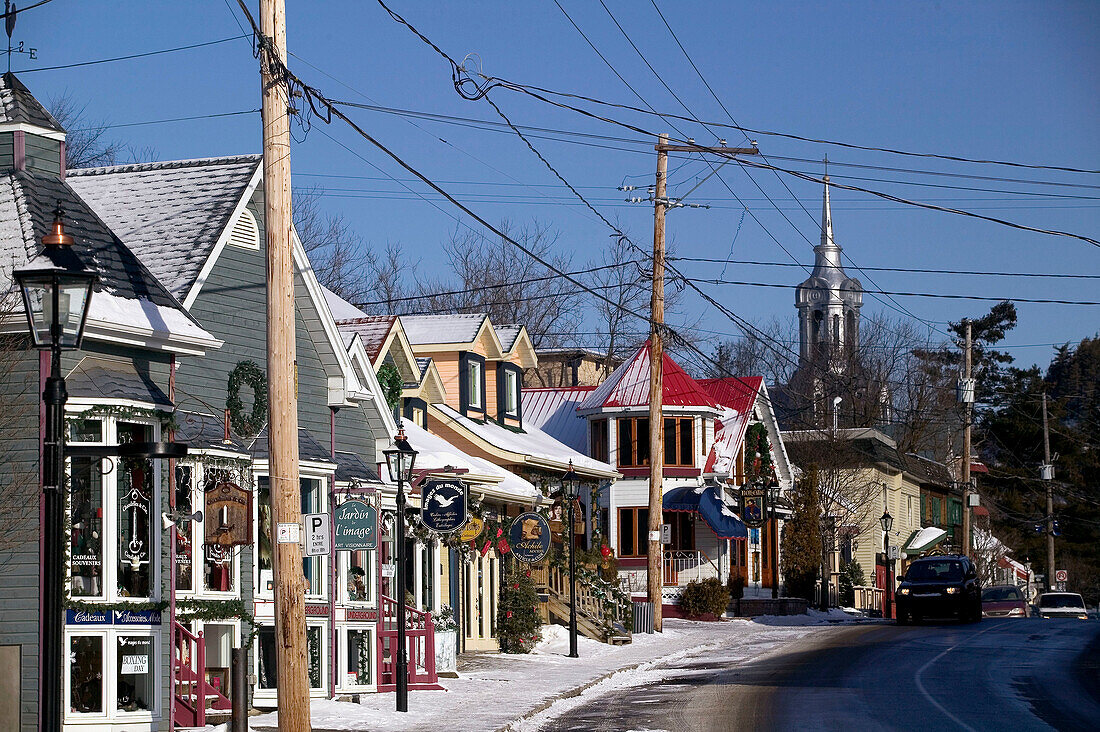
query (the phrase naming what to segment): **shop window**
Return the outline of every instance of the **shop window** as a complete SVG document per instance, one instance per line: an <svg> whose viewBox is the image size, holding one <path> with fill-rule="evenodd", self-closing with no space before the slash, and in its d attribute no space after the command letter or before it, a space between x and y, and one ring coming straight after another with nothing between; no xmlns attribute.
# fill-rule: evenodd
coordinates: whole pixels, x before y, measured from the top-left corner
<svg viewBox="0 0 1100 732"><path fill-rule="evenodd" d="M666 466L689 467L694 467L694 435L692 418L665 418L663 422L664 442L664 462Z"/></svg>
<svg viewBox="0 0 1100 732"><path fill-rule="evenodd" d="M152 460L140 458L121 458L118 463L117 491L118 509L118 543L117 590L120 597L149 597L151 588L153 533L153 521L151 517L156 515L154 499L155 479ZM152 426L143 424L118 423L118 444L152 441Z"/></svg>
<svg viewBox="0 0 1100 732"><path fill-rule="evenodd" d="M218 544L207 544L200 534L203 557L203 588L205 592L218 593L236 592L236 565L232 548L228 548ZM223 482L236 482L227 470L204 466L203 473L204 493L214 489ZM215 516L205 516L203 522L220 521L223 517ZM204 527L196 525L195 529L205 533Z"/></svg>
<svg viewBox="0 0 1100 732"><path fill-rule="evenodd" d="M590 453L592 457L603 462L607 462L609 458L608 454L609 440L609 422L606 418L590 421Z"/></svg>
<svg viewBox="0 0 1100 732"><path fill-rule="evenodd" d="M695 540L695 513L676 511L665 511L663 515L663 522L670 525L671 533L671 543L667 548L671 550L692 550L696 549Z"/></svg>
<svg viewBox="0 0 1100 732"><path fill-rule="evenodd" d="M301 510L303 515L323 512L321 484L320 479L300 478ZM323 558L319 556L303 557L303 570L307 584L307 595L319 596L324 594L324 583Z"/></svg>
<svg viewBox="0 0 1100 732"><path fill-rule="evenodd" d="M373 685L373 634L365 628L347 628L345 632L345 677L344 686L349 687L360 687Z"/></svg>
<svg viewBox="0 0 1100 732"><path fill-rule="evenodd" d="M104 572L103 541L104 536L103 477L100 469L102 460L93 458L71 458L71 491L70 588L72 597L101 597L104 591L102 580Z"/></svg>
<svg viewBox="0 0 1100 732"><path fill-rule="evenodd" d="M177 591L186 593L193 590L193 546L192 533L187 526L180 526L175 532L176 550L175 580ZM185 515L190 515L194 511L192 499L193 493L193 485L192 481L194 469L189 465L177 465L175 471L175 505L178 512Z"/></svg>
<svg viewBox="0 0 1100 732"><path fill-rule="evenodd" d="M270 484L267 476L257 478L257 539L255 552L257 564L257 572L259 580L256 584L255 591L257 595L270 595L273 591L273 535L270 492Z"/></svg>
<svg viewBox="0 0 1100 732"><path fill-rule="evenodd" d="M70 682L69 688L70 712L84 714L101 714L105 711L104 704L103 674L104 658L104 638L101 634L96 636L74 636L70 638L69 650Z"/></svg>
<svg viewBox="0 0 1100 732"><path fill-rule="evenodd" d="M649 418L622 418L617 420L618 444L618 454L617 465L621 467L645 467L649 465Z"/></svg>
<svg viewBox="0 0 1100 732"><path fill-rule="evenodd" d="M273 626L262 626L258 629L256 638L257 650L257 685L260 690L269 690L274 691L277 687L277 672L275 642L275 630ZM307 664L309 685L312 690L323 690L324 668L322 653L323 645L322 628L317 625L306 625Z"/></svg>
<svg viewBox="0 0 1100 732"><path fill-rule="evenodd" d="M146 635L118 635L117 640L116 669L116 687L117 711L124 712L150 711L155 707L153 637Z"/></svg>
<svg viewBox="0 0 1100 732"><path fill-rule="evenodd" d="M619 557L637 557L646 556L648 547L648 534L649 508L620 508L618 517Z"/></svg>
<svg viewBox="0 0 1100 732"><path fill-rule="evenodd" d="M373 583L374 551L361 550L343 553L346 557L343 562L344 569L343 574L347 602L370 603L374 602L373 591Z"/></svg>

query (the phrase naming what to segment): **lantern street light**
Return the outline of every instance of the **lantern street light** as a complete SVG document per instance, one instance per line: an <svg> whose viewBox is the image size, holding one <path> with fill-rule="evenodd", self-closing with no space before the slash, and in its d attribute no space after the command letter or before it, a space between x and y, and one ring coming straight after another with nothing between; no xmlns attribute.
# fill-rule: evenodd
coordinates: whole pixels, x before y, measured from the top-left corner
<svg viewBox="0 0 1100 732"><path fill-rule="evenodd" d="M31 336L35 347L51 350L51 367L42 396L45 407L45 432L43 446L42 483L44 514L43 622L42 659L40 669L40 729L55 732L61 729L62 631L63 563L63 491L65 467L64 444L64 410L67 394L61 367L61 351L80 348L93 286L98 276L85 269L79 257L72 249L73 237L64 232L63 211L59 202L50 233L42 238L43 251L22 268L12 272L20 287Z"/></svg>
<svg viewBox="0 0 1100 732"><path fill-rule="evenodd" d="M578 648L576 603L576 575L574 529L575 525L574 506L580 482L579 476L575 473L572 461L570 459L567 473L561 479L564 496L568 502L568 509L567 513L568 527L563 533L563 544L568 540L569 548L569 598L570 607L569 630L570 648L568 657L575 658L579 657Z"/></svg>
<svg viewBox="0 0 1100 732"><path fill-rule="evenodd" d="M887 509L880 519L881 526L885 536L884 541L884 550L886 570L886 583L884 595L885 605L885 617L892 617L893 599L893 592L892 569L893 562L890 558L889 532L891 531L893 523L893 518Z"/></svg>
<svg viewBox="0 0 1100 732"><path fill-rule="evenodd" d="M405 518L406 498L403 484L412 482L415 459L418 453L409 445L403 427L400 427L394 441L394 447L384 451L390 475L397 483L396 506L396 550L397 618L398 632L395 675L396 679L396 712L408 712L408 660L406 636L406 606L405 602L407 579L405 568Z"/></svg>
<svg viewBox="0 0 1100 732"><path fill-rule="evenodd" d="M779 542L778 538L779 530L777 518L777 503L780 493L779 485L774 483L767 486L767 500L770 513L771 523L769 530L770 540L770 551L772 558L772 598L777 599L779 595Z"/></svg>

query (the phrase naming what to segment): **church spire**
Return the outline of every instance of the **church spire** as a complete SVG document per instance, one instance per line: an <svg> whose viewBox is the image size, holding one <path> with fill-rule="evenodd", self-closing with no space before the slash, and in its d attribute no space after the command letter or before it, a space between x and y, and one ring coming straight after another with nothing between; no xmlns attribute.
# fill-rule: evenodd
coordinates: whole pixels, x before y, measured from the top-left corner
<svg viewBox="0 0 1100 732"><path fill-rule="evenodd" d="M840 279L847 278L843 273L840 257L841 248L835 243L831 213L830 188L829 177L826 173L823 179L824 185L820 243L815 249L815 260L814 275L823 276L831 280L840 274Z"/></svg>

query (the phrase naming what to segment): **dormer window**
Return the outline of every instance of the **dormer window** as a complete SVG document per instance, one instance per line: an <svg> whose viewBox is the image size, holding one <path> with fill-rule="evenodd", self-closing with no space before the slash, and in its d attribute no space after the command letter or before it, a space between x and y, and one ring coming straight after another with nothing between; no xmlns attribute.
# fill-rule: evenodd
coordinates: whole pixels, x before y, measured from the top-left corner
<svg viewBox="0 0 1100 732"><path fill-rule="evenodd" d="M521 419L521 405L520 396L522 385L522 377L519 367L510 363L503 362L498 365L497 378L497 396L499 417L517 420Z"/></svg>
<svg viewBox="0 0 1100 732"><path fill-rule="evenodd" d="M485 412L485 360L482 356L467 352L460 355L459 369L461 410L464 415L473 412L482 417Z"/></svg>

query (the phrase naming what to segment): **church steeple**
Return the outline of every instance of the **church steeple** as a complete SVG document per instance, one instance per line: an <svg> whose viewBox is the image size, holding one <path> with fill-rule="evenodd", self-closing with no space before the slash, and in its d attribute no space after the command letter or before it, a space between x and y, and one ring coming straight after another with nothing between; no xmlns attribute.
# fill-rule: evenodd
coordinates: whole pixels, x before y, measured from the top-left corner
<svg viewBox="0 0 1100 732"><path fill-rule="evenodd" d="M835 241L831 211L829 176L825 174L824 179L820 243L815 248L815 263L810 276L796 288L795 305L799 312L800 328L800 362L806 364L826 355L831 369L840 370L845 368L846 360L844 354L853 352L858 342L859 309L862 304L862 287L860 281L845 274L841 257L842 249Z"/></svg>

